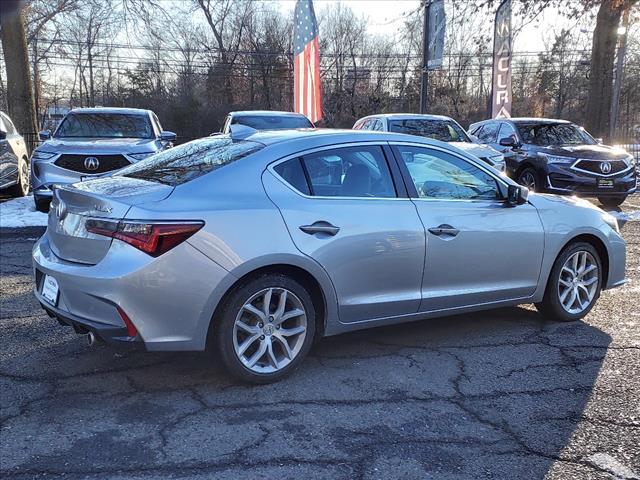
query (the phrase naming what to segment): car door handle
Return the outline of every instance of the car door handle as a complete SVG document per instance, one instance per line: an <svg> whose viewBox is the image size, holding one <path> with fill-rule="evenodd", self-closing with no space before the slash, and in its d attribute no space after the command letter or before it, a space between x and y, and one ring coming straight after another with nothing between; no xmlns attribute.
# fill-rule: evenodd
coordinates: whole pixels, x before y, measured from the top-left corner
<svg viewBox="0 0 640 480"><path fill-rule="evenodd" d="M447 224L442 224L441 226L429 228L428 231L434 235L439 236L449 236L453 237L459 234L459 230Z"/></svg>
<svg viewBox="0 0 640 480"><path fill-rule="evenodd" d="M319 233L325 233L329 235L334 236L340 231L340 228L333 225L327 222L323 221L317 221L310 225L304 225L299 227L302 232L312 235Z"/></svg>

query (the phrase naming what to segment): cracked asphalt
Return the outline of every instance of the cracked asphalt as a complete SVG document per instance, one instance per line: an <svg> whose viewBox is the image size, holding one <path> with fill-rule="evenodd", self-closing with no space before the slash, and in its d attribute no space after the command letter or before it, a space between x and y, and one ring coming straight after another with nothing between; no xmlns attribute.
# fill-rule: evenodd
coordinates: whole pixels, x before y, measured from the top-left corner
<svg viewBox="0 0 640 480"><path fill-rule="evenodd" d="M584 321L564 324L547 322L529 306L492 311L362 331L322 340L294 376L272 386L250 386L234 383L206 354L134 352L106 346L88 347L85 340L46 316L33 297L30 250L41 229L1 230L0 285L2 296L0 319L0 477L8 479L54 478L125 479L179 478L202 479L300 479L639 479L640 464L640 222L628 222L622 229L628 244L627 286L603 293L597 305Z"/></svg>

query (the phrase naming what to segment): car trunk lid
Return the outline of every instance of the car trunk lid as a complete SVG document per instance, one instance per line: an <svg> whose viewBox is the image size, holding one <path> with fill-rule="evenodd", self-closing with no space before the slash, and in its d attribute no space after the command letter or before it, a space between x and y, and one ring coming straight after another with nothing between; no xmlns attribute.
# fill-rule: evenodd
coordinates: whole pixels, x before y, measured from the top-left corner
<svg viewBox="0 0 640 480"><path fill-rule="evenodd" d="M138 179L119 176L99 179L69 185L55 186L48 221L48 234L52 250L59 258L76 263L96 264L105 256L112 242L111 238L89 232L85 227L88 219L101 219L122 220L133 205L160 201L168 197L174 189L170 186Z"/></svg>

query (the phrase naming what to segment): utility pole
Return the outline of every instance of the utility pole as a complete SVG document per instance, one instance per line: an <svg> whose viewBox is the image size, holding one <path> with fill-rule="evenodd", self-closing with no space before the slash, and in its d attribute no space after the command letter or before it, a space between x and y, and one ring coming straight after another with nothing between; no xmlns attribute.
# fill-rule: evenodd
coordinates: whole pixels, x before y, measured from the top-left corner
<svg viewBox="0 0 640 480"><path fill-rule="evenodd" d="M431 0L424 0L424 12L423 35L423 56L421 78L420 109L420 114L425 114L427 111L428 95L428 79L429 45L430 41L429 36L429 15Z"/></svg>
<svg viewBox="0 0 640 480"><path fill-rule="evenodd" d="M618 33L620 37L617 58L612 102L610 116L610 128L609 135L610 141L613 141L616 132L619 113L619 104L621 88L624 74L624 64L626 52L627 34L629 22L630 7L627 7L623 15L622 22L622 31Z"/></svg>

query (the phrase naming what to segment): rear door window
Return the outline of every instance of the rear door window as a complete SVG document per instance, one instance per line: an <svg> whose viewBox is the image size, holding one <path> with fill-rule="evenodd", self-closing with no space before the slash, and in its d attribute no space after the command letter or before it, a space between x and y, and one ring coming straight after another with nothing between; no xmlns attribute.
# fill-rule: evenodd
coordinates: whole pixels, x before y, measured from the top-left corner
<svg viewBox="0 0 640 480"><path fill-rule="evenodd" d="M114 176L125 176L175 186L185 183L252 154L264 148L264 144L246 140L233 140L228 136L221 135L193 141L161 152L121 170Z"/></svg>
<svg viewBox="0 0 640 480"><path fill-rule="evenodd" d="M393 198L397 196L386 158L380 146L359 146L333 149L312 153L277 165L274 169L284 180L297 190L308 195L327 197L354 197Z"/></svg>

